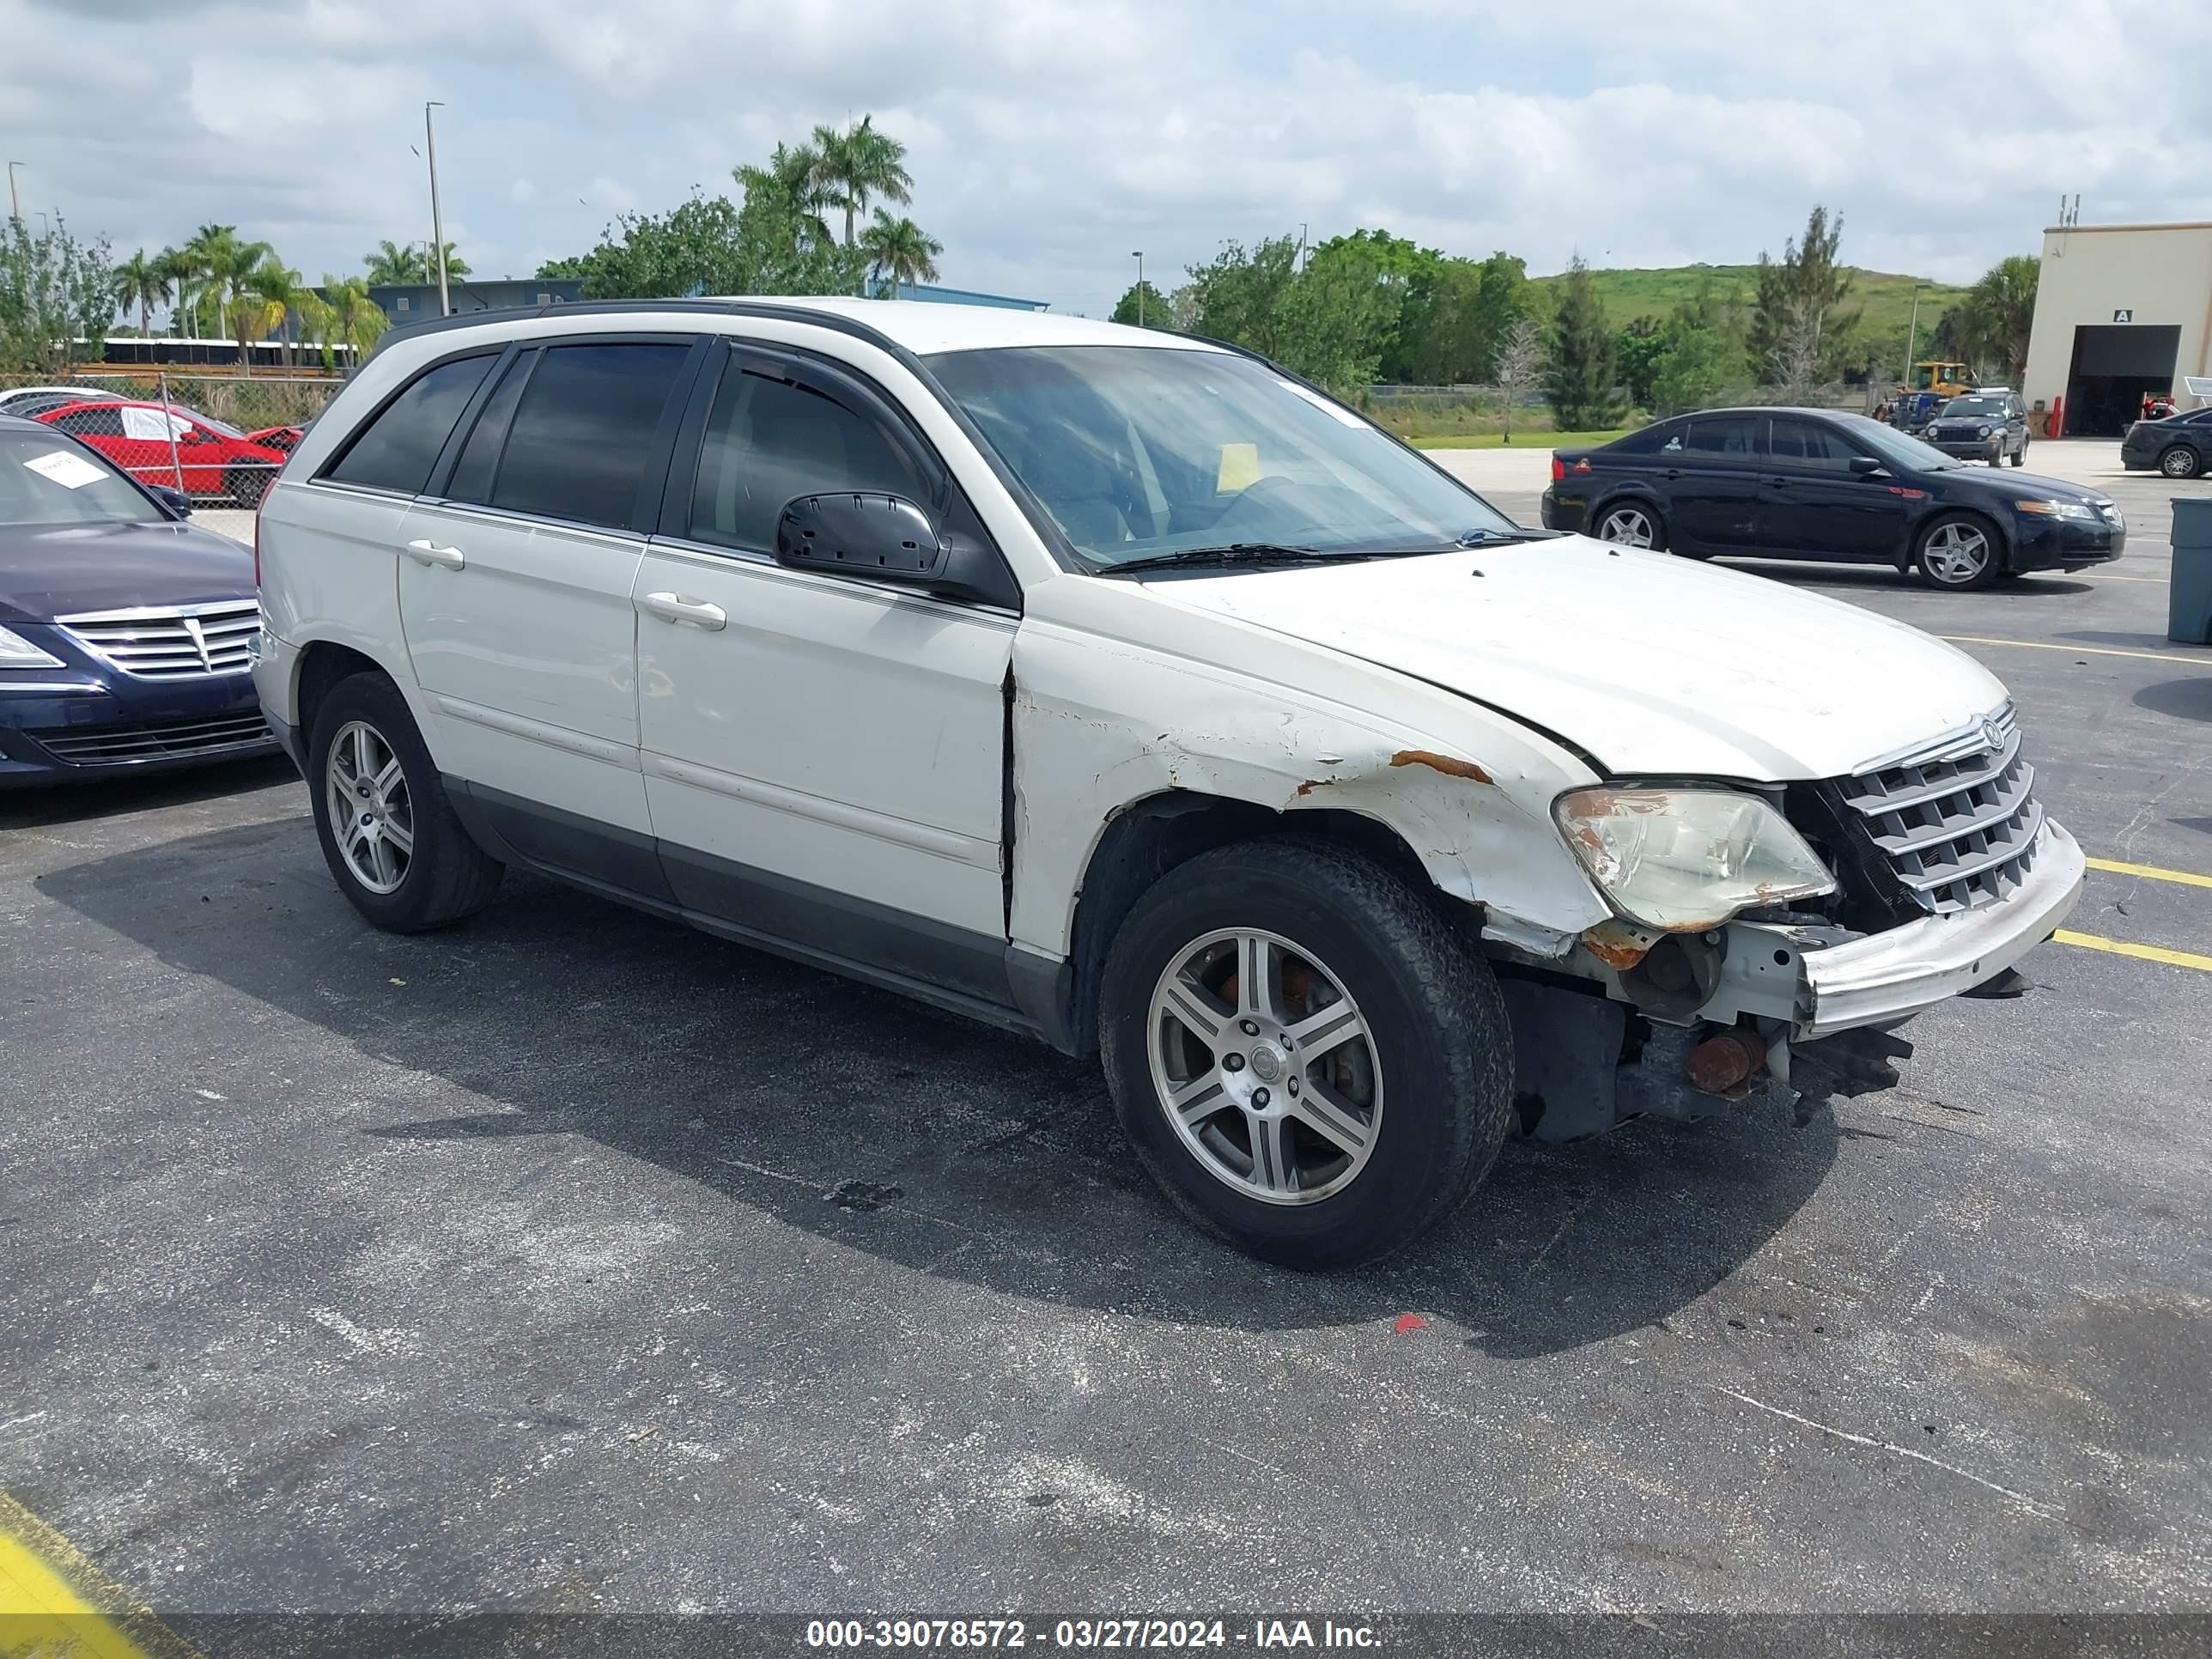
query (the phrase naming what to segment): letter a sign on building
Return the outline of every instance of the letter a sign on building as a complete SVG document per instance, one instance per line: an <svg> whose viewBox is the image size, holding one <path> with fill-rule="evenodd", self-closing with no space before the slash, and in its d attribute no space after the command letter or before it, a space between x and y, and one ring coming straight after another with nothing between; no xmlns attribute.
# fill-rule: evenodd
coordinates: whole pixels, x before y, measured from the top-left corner
<svg viewBox="0 0 2212 1659"><path fill-rule="evenodd" d="M2112 324L2130 324L2132 320L2132 308L2116 308L2112 313Z"/></svg>

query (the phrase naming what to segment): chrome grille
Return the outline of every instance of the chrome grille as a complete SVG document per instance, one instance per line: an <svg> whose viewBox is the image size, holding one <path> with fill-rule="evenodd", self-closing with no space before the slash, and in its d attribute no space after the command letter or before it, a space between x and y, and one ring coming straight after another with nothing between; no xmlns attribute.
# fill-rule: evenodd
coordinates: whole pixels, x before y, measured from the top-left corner
<svg viewBox="0 0 2212 1659"><path fill-rule="evenodd" d="M273 738L262 714L255 711L206 719L96 726L77 726L32 731L27 734L58 760L73 764L110 763L206 754L213 751L273 742Z"/></svg>
<svg viewBox="0 0 2212 1659"><path fill-rule="evenodd" d="M248 599L196 605L90 613L58 618L57 623L82 647L127 675L143 679L171 680L246 672L251 665L250 647L261 625L258 601Z"/></svg>
<svg viewBox="0 0 2212 1659"><path fill-rule="evenodd" d="M1840 792L1898 878L1922 908L1941 915L1996 902L2018 886L2030 869L2045 814L2033 797L2033 769L2021 757L2021 735L2010 704L1972 727L1844 781Z"/></svg>

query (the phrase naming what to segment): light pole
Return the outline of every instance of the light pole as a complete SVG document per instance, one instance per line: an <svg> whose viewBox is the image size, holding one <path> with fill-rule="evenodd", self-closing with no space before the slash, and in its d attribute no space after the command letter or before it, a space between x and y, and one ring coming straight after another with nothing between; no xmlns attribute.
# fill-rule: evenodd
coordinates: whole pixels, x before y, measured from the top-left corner
<svg viewBox="0 0 2212 1659"><path fill-rule="evenodd" d="M432 110L442 105L441 100L429 100L425 103L426 152L428 169L434 233L433 240L441 303L441 317L451 314L435 158Z"/></svg>
<svg viewBox="0 0 2212 1659"><path fill-rule="evenodd" d="M1899 380L1900 387L1909 391L1911 387L1911 356L1917 328L1917 302L1922 283L1917 281L1913 292L1904 363L1901 368Z"/></svg>
<svg viewBox="0 0 2212 1659"><path fill-rule="evenodd" d="M1133 257L1136 262L1137 279L1136 294L1138 311L1138 323L1140 327L1145 325L1145 291L1143 269L1143 251L1133 251Z"/></svg>
<svg viewBox="0 0 2212 1659"><path fill-rule="evenodd" d="M20 201L16 182L16 169L27 164L15 161L10 161L7 163L11 204L11 220L21 220Z"/></svg>

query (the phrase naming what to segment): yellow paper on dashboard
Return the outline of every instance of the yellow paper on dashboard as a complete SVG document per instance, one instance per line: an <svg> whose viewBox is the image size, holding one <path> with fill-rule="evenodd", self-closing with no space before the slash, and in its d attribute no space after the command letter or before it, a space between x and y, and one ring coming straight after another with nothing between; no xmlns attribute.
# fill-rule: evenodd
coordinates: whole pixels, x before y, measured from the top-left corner
<svg viewBox="0 0 2212 1659"><path fill-rule="evenodd" d="M1221 446L1216 491L1224 494L1242 491L1258 481L1261 477L1258 448L1256 443L1226 443Z"/></svg>

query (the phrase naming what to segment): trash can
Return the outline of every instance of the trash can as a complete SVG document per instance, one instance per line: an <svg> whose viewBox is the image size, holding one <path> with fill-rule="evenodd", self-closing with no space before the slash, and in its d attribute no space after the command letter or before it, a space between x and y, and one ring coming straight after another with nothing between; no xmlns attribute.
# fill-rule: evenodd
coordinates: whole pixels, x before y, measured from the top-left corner
<svg viewBox="0 0 2212 1659"><path fill-rule="evenodd" d="M2172 568L2170 578L2168 638L2175 642L2212 646L2212 497L2173 498L2172 533Z"/></svg>

